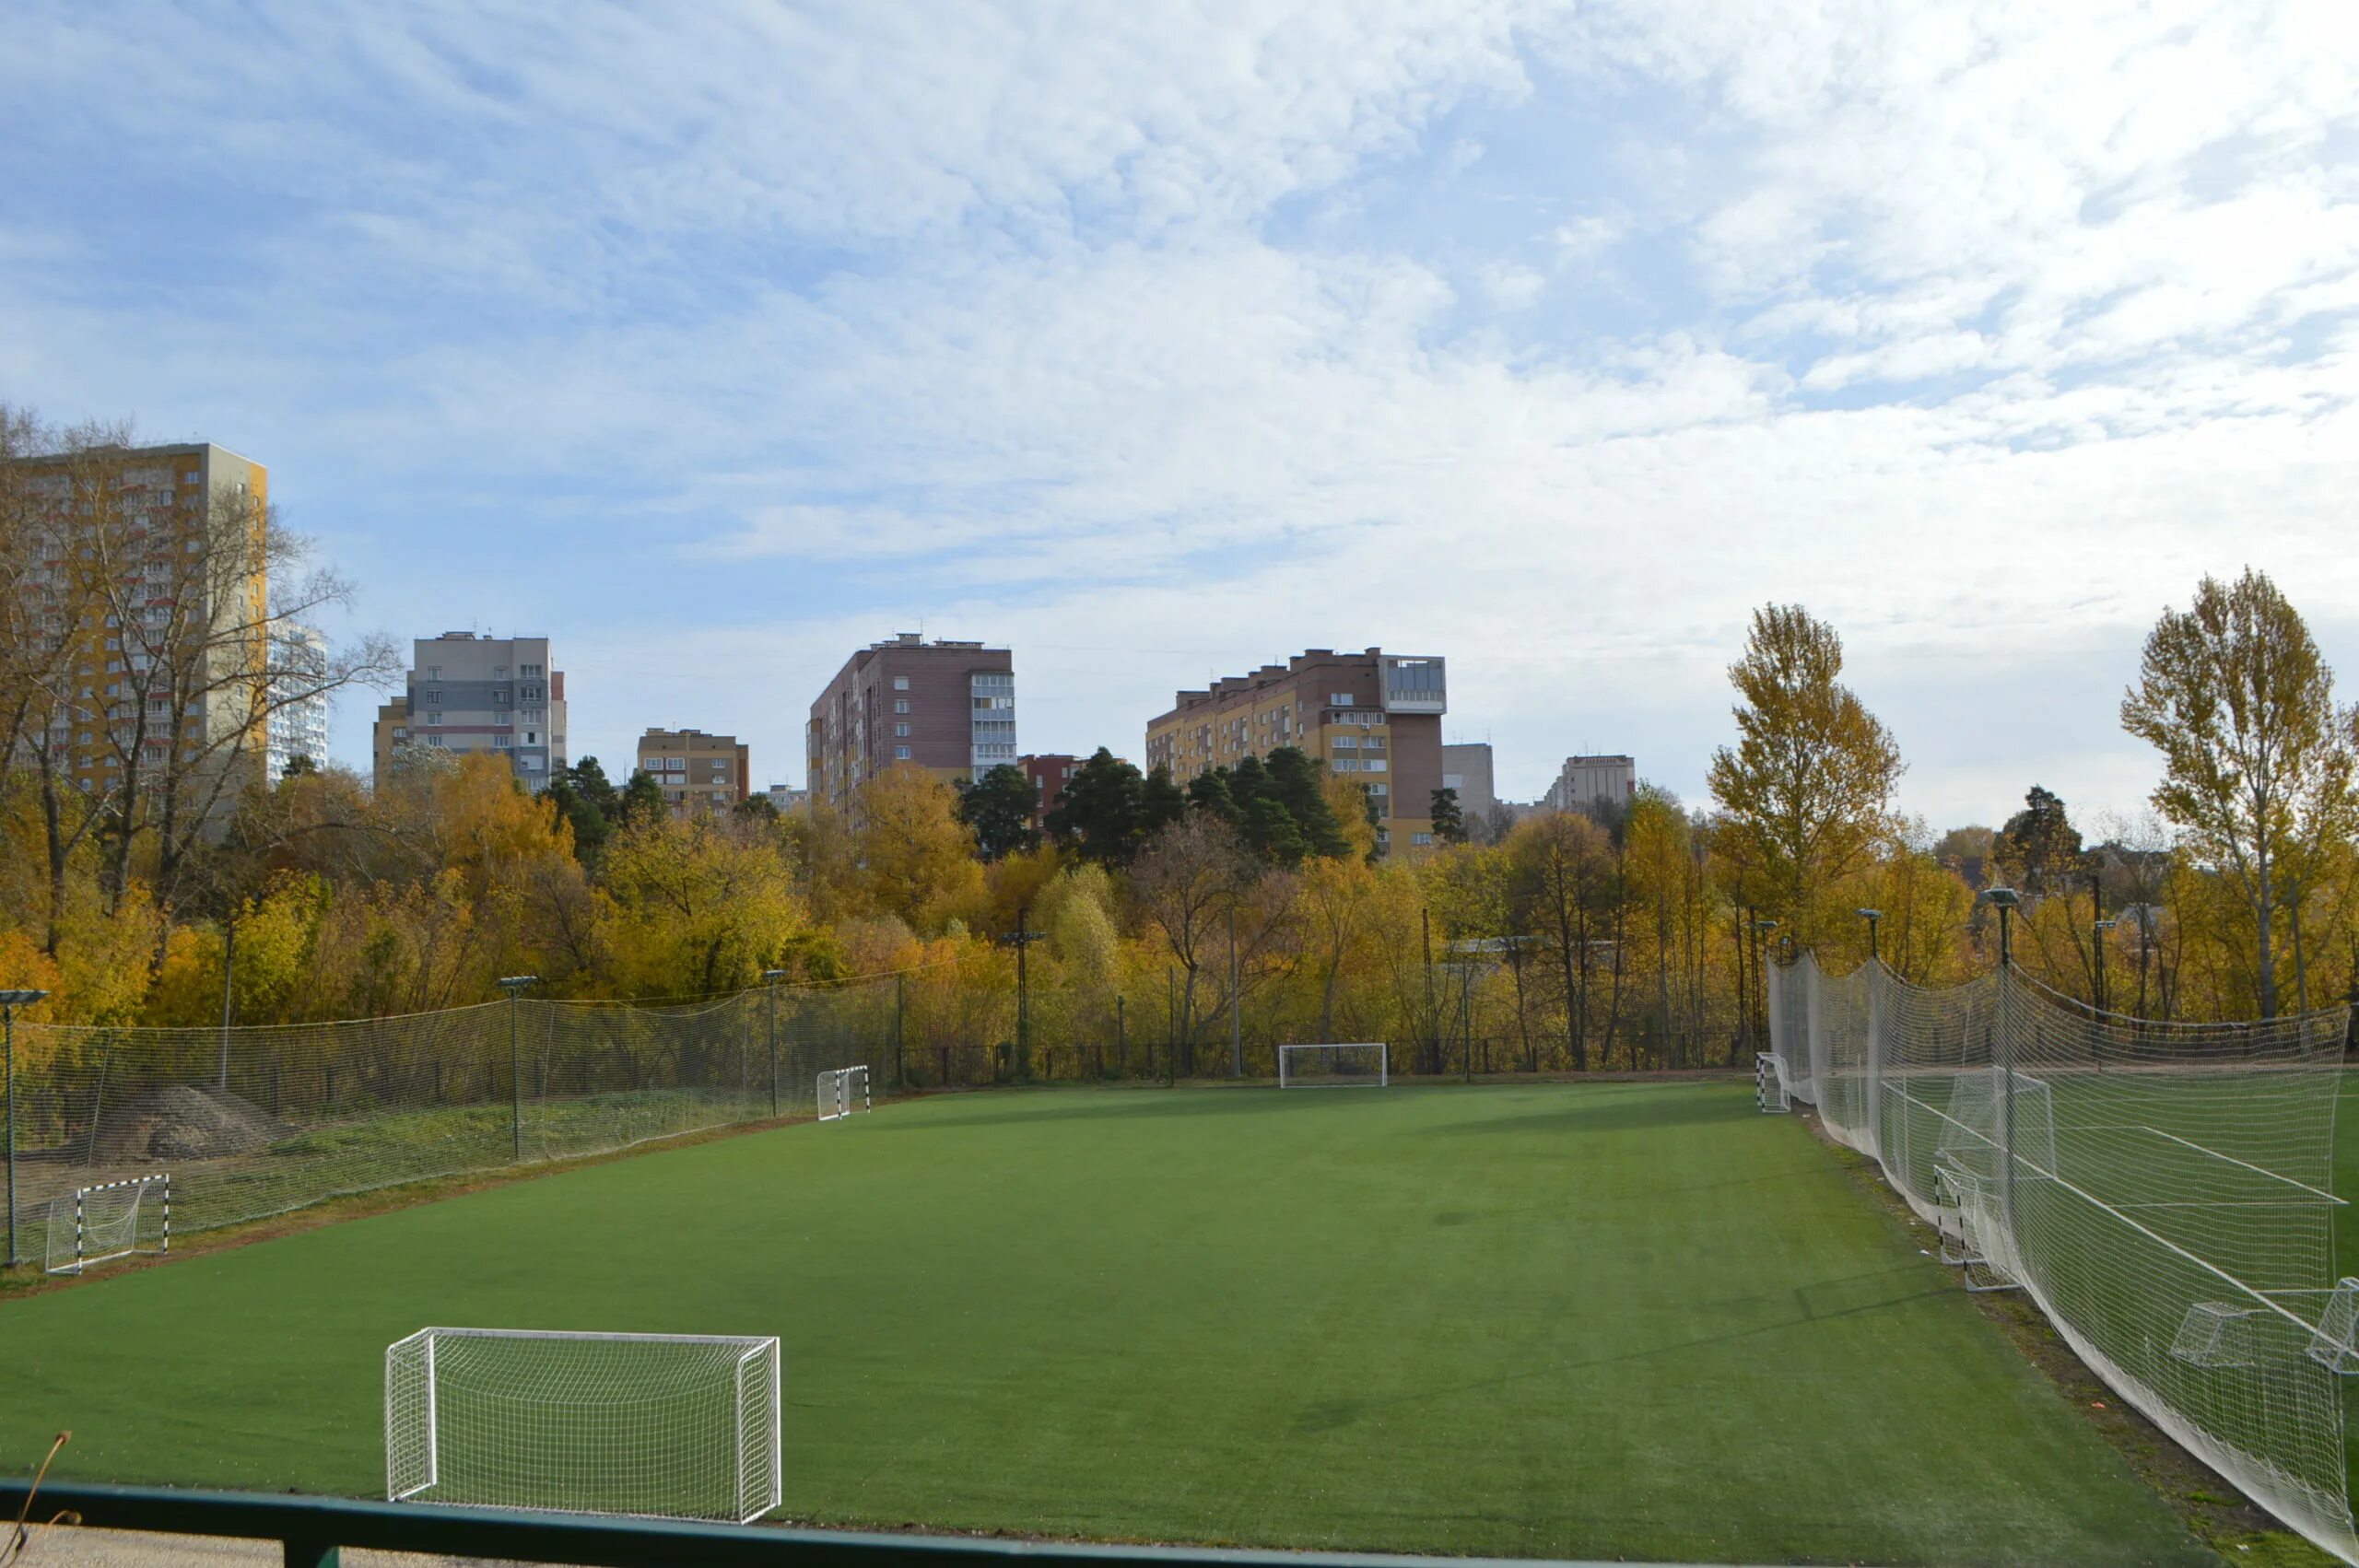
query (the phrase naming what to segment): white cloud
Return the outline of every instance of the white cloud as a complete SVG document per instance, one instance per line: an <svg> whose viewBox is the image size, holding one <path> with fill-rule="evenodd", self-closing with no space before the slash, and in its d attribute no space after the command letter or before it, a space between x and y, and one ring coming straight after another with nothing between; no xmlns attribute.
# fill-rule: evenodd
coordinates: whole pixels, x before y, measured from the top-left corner
<svg viewBox="0 0 2359 1568"><path fill-rule="evenodd" d="M1173 689L1310 646L1382 645L1451 658L1454 730L1497 739L1505 787L1533 793L1566 751L1621 748L1691 795L1727 721L1723 669L1759 602L1802 601L1846 632L1857 678L1915 758L1906 802L1940 819L1998 815L2030 780L2129 807L2145 765L2111 717L2142 629L2202 572L2268 568L2325 624L2359 626L2346 497L2359 491L2359 45L2346 7L1825 6L1770 11L1658 1L1543 7L1343 1L1303 7L605 8L562 30L528 7L432 15L320 7L233 38L170 8L140 17L143 51L63 6L35 18L0 69L0 126L96 189L198 160L252 216L205 231L201 258L133 263L103 243L109 213L0 231L1 378L37 401L150 418L253 449L328 527L365 497L385 535L350 527L376 603L406 633L487 614L570 638L577 751L616 752L648 720L737 728L776 775L799 774L800 708L851 647L914 625L1015 646L1028 745L1129 750ZM1604 117L1593 146L1563 144L1567 104ZM1297 223L1311 197L1358 216L1359 228ZM1513 220L1455 218L1476 188Z"/></svg>

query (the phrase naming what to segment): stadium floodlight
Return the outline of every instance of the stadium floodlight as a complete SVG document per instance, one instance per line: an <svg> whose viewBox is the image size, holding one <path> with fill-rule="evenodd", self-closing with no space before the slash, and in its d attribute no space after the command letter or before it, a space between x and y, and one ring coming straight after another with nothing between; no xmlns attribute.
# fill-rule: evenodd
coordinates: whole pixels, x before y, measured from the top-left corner
<svg viewBox="0 0 2359 1568"><path fill-rule="evenodd" d="M781 1502L780 1352L777 1338L428 1328L392 1344L384 1353L387 1500L751 1523Z"/></svg>
<svg viewBox="0 0 2359 1568"><path fill-rule="evenodd" d="M2011 965L2011 918L2021 906L2020 896L2015 890L2002 886L1993 886L1985 890L1982 895L1987 902L1999 909L2001 918L2001 965L2002 969Z"/></svg>
<svg viewBox="0 0 2359 1568"><path fill-rule="evenodd" d="M1365 1043L1289 1044L1277 1047L1279 1082L1281 1088L1330 1087L1386 1087L1390 1083L1388 1046L1381 1042Z"/></svg>
<svg viewBox="0 0 2359 1568"><path fill-rule="evenodd" d="M1854 912L1867 922L1870 935L1872 963L1880 959L1878 937L1882 910L1874 908L1861 907Z"/></svg>
<svg viewBox="0 0 2359 1568"><path fill-rule="evenodd" d="M17 1100L14 1085L13 1014L15 1007L33 1005L49 996L47 989L0 989L0 1099L6 1106L5 1133L0 1138L5 1144L6 1233L5 1267L14 1268L19 1263L17 1226L15 1127Z"/></svg>

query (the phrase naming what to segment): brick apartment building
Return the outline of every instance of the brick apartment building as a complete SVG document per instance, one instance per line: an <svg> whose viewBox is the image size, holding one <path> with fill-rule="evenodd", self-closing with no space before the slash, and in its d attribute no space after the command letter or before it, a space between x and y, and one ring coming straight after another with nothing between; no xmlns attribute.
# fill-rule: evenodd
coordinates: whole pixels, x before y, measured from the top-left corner
<svg viewBox="0 0 2359 1568"><path fill-rule="evenodd" d="M1065 754L1024 755L1015 764L1027 776L1034 788L1036 802L1032 820L1036 827L1042 825L1049 812L1054 809L1067 783L1082 766L1083 759Z"/></svg>
<svg viewBox="0 0 2359 1568"><path fill-rule="evenodd" d="M1325 763L1329 770L1366 786L1378 806L1380 842L1386 848L1427 847L1432 843L1431 797L1442 782L1441 724L1446 708L1445 661L1440 658L1395 656L1371 647L1359 654L1317 649L1241 676L1224 678L1207 690L1179 692L1172 709L1150 722L1146 734L1147 767L1165 766L1182 785L1203 771L1293 744Z"/></svg>
<svg viewBox="0 0 2359 1568"><path fill-rule="evenodd" d="M1015 686L1011 651L974 641L924 640L919 634L902 633L853 653L810 708L806 730L807 787L813 802L842 806L865 779L898 762L923 767L945 780L970 779L1017 758Z"/></svg>
<svg viewBox="0 0 2359 1568"><path fill-rule="evenodd" d="M636 745L636 769L648 775L662 788L675 817L684 819L695 812L726 812L749 797L748 747L732 736L710 734L694 729L668 730L651 728L645 731Z"/></svg>

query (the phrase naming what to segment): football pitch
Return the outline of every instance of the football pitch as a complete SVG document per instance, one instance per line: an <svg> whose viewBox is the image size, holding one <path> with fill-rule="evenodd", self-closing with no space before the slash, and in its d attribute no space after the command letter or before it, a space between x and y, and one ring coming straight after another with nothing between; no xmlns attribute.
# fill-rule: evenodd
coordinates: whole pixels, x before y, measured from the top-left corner
<svg viewBox="0 0 2359 1568"><path fill-rule="evenodd" d="M1064 1089L933 1096L857 1117L648 1153L0 1303L0 1450L18 1472L71 1427L57 1472L76 1478L381 1496L383 1348L425 1325L780 1336L785 1354L784 1516L823 1523L1393 1551L1770 1562L2171 1563L2217 1562L1796 1118L1760 1117L1739 1084L1589 1083L1286 1093L1270 1089Z"/></svg>

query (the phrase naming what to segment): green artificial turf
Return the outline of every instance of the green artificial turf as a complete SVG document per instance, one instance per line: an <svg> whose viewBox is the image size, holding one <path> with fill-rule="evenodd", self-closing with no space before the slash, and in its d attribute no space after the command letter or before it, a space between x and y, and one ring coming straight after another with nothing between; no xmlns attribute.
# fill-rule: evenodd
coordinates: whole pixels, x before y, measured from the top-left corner
<svg viewBox="0 0 2359 1568"><path fill-rule="evenodd" d="M953 1095L582 1169L0 1304L0 1453L26 1469L61 1426L76 1433L57 1469L71 1477L374 1494L381 1488L381 1351L425 1324L780 1335L786 1354L786 1515L828 1522L1414 1551L1756 1561L2095 1563L2216 1562L1795 1118L1762 1117L1738 1085L1542 1084L1358 1091L1068 1089Z"/></svg>

